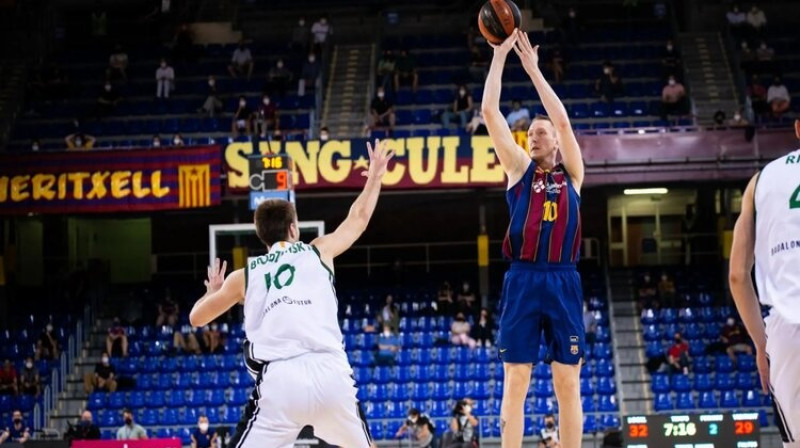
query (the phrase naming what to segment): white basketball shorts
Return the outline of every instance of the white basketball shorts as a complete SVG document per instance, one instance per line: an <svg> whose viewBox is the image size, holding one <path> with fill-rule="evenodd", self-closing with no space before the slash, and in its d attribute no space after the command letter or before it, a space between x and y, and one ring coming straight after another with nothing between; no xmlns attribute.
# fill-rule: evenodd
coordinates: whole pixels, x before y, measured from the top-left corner
<svg viewBox="0 0 800 448"><path fill-rule="evenodd" d="M357 391L350 366L343 356L327 353L308 353L295 358L271 362L263 365L257 377L255 387L244 413L227 448L289 448L293 446L302 428L308 425L313 426L315 436L332 445L350 448L370 448L372 441L356 396Z"/></svg>
<svg viewBox="0 0 800 448"><path fill-rule="evenodd" d="M770 366L770 384L773 400L776 420L779 427L785 448L800 448L800 324L794 324L786 320L773 308L765 319L767 341L766 348Z"/></svg>

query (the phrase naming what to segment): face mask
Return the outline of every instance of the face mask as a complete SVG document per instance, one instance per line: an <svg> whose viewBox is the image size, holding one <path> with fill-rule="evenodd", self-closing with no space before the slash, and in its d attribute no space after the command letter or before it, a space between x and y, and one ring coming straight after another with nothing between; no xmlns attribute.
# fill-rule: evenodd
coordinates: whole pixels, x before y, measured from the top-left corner
<svg viewBox="0 0 800 448"><path fill-rule="evenodd" d="M305 25L305 21L303 20L299 20L298 23L299 26L303 26Z"/></svg>
<svg viewBox="0 0 800 448"><path fill-rule="evenodd" d="M412 422L410 423L416 423L418 419L418 417L411 417L408 419Z"/></svg>
<svg viewBox="0 0 800 448"><path fill-rule="evenodd" d="M81 421L81 425L86 426L90 426L92 422L91 420L87 420L85 419Z"/></svg>
<svg viewBox="0 0 800 448"><path fill-rule="evenodd" d="M209 79L208 84L210 87L214 87L215 83L215 80L210 80Z"/></svg>
<svg viewBox="0 0 800 448"><path fill-rule="evenodd" d="M681 343L681 341L682 341L680 337L675 337L674 340L675 343Z"/></svg>
<svg viewBox="0 0 800 448"><path fill-rule="evenodd" d="M464 407L464 409L465 413L470 414L472 410L472 406L467 405L467 406Z"/></svg>
<svg viewBox="0 0 800 448"><path fill-rule="evenodd" d="M459 90L459 95L461 96L463 96L467 93L463 90Z"/></svg>
<svg viewBox="0 0 800 448"><path fill-rule="evenodd" d="M14 424L19 425L22 421L22 419L20 418L14 418L13 421Z"/></svg>
<svg viewBox="0 0 800 448"><path fill-rule="evenodd" d="M284 67L284 66L283 62L279 62L275 65L280 69Z"/></svg>
<svg viewBox="0 0 800 448"><path fill-rule="evenodd" d="M387 329L386 331L385 329L383 333L385 337L386 335L387 337L391 335L391 331Z"/></svg>
<svg viewBox="0 0 800 448"><path fill-rule="evenodd" d="M75 145L78 146L82 146L83 144L83 143L82 139L78 138L76 138L75 141ZM50 331L52 330L48 330L48 332Z"/></svg>
<svg viewBox="0 0 800 448"><path fill-rule="evenodd" d="M315 56L309 56L308 61L311 63L315 62Z"/></svg>
<svg viewBox="0 0 800 448"><path fill-rule="evenodd" d="M386 95L382 92L378 92L377 95L377 97L381 99L385 97L383 96Z"/></svg>
<svg viewBox="0 0 800 448"><path fill-rule="evenodd" d="M746 50L748 47L747 43L743 41L741 45L742 49Z"/></svg>
<svg viewBox="0 0 800 448"><path fill-rule="evenodd" d="M739 114L735 114L734 116L734 120L737 121L741 120L741 115ZM733 321L731 319L729 322L729 325L733 325Z"/></svg>
<svg viewBox="0 0 800 448"><path fill-rule="evenodd" d="M131 417L126 417L124 420L125 424L128 425L132 425L132 421L133 422Z"/></svg>
<svg viewBox="0 0 800 448"><path fill-rule="evenodd" d="M49 324L46 326L46 330L49 332L52 332L53 330L53 326Z"/></svg>
<svg viewBox="0 0 800 448"><path fill-rule="evenodd" d="M569 17L571 18L575 18L576 14L574 11L570 11L569 13Z"/></svg>
<svg viewBox="0 0 800 448"><path fill-rule="evenodd" d="M178 145L182 143L182 140L180 138L176 137L173 140L173 144L176 145Z"/></svg>
<svg viewBox="0 0 800 448"><path fill-rule="evenodd" d="M33 144L31 148L32 151L38 151L39 149L39 145L37 144Z"/></svg>
<svg viewBox="0 0 800 448"><path fill-rule="evenodd" d="M671 45L667 45L667 51L671 52L673 50L673 46Z"/></svg>
<svg viewBox="0 0 800 448"><path fill-rule="evenodd" d="M604 68L603 71L603 73L607 75L611 73L611 72L610 68Z"/></svg>
<svg viewBox="0 0 800 448"><path fill-rule="evenodd" d="M105 91L108 92L111 90L111 85L105 85L104 88Z"/></svg>
<svg viewBox="0 0 800 448"><path fill-rule="evenodd" d="M762 50L766 50L767 49L767 45L764 43L763 42L760 46L760 47Z"/></svg>
<svg viewBox="0 0 800 448"><path fill-rule="evenodd" d="M152 146L155 147L160 147L160 142L159 140L155 140L154 142L153 140Z"/></svg>
<svg viewBox="0 0 800 448"><path fill-rule="evenodd" d="M244 101L240 101L239 104L240 107L244 107L246 106L246 102Z"/></svg>
<svg viewBox="0 0 800 448"><path fill-rule="evenodd" d="M265 98L264 100L263 98L263 103L264 105L268 105L270 104L270 100L269 98Z"/></svg>
<svg viewBox="0 0 800 448"><path fill-rule="evenodd" d="M729 326L733 326L735 322L733 318L729 318L727 321L727 325ZM742 118L738 115L737 114L734 118L737 120L740 118Z"/></svg>
<svg viewBox="0 0 800 448"><path fill-rule="evenodd" d="M167 66L166 62L163 62L160 64L161 68L166 68Z"/></svg>
<svg viewBox="0 0 800 448"><path fill-rule="evenodd" d="M207 423L200 423L198 426L200 430L204 432L208 430L209 426L209 424Z"/></svg>
<svg viewBox="0 0 800 448"><path fill-rule="evenodd" d="M107 365L109 362L109 358L107 357L102 357L101 362L105 365Z"/></svg>
<svg viewBox="0 0 800 448"><path fill-rule="evenodd" d="M553 422L547 422L546 425L547 428L552 430L555 426Z"/></svg>
<svg viewBox="0 0 800 448"><path fill-rule="evenodd" d="M320 136L320 140L325 141L327 141L329 138L329 134L327 133L321 133Z"/></svg>
<svg viewBox="0 0 800 448"><path fill-rule="evenodd" d="M324 25L325 23L326 25L327 21L325 18L321 18L323 19L320 19L320 23Z"/></svg>
<svg viewBox="0 0 800 448"><path fill-rule="evenodd" d="M33 368L33 363L31 362L26 362L26 365L25 363L26 368L31 369Z"/></svg>
<svg viewBox="0 0 800 448"><path fill-rule="evenodd" d="M671 86L676 84L676 81L674 79L670 79L668 82L669 86L670 84ZM662 281L667 281L665 280L667 279L662 277Z"/></svg>

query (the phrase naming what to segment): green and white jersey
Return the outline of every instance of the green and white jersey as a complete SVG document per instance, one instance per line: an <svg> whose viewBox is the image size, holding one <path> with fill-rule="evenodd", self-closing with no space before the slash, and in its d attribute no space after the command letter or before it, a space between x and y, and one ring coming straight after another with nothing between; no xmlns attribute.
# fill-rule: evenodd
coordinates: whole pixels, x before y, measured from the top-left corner
<svg viewBox="0 0 800 448"><path fill-rule="evenodd" d="M764 168L758 178L754 196L756 230L755 249L755 267L759 298L762 303L770 306L788 321L800 325L800 149L789 154L773 161Z"/></svg>
<svg viewBox="0 0 800 448"><path fill-rule="evenodd" d="M337 317L338 304L333 283L333 273L321 261L318 250L313 246L300 242L279 242L273 244L268 254L251 259L246 268L246 292L244 306L244 327L247 339L250 343L250 356L257 360L267 362L287 359L314 352L339 353L346 362L342 336Z"/></svg>

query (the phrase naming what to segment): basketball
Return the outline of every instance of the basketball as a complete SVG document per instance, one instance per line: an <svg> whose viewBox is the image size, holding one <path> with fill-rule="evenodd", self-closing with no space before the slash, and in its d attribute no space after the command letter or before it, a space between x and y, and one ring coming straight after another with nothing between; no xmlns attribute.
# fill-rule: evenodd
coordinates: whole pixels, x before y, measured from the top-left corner
<svg viewBox="0 0 800 448"><path fill-rule="evenodd" d="M478 24L481 34L492 44L496 45L501 43L512 33L514 29L520 26L521 16L518 6L512 0L489 0L484 4L480 10L478 18Z"/></svg>

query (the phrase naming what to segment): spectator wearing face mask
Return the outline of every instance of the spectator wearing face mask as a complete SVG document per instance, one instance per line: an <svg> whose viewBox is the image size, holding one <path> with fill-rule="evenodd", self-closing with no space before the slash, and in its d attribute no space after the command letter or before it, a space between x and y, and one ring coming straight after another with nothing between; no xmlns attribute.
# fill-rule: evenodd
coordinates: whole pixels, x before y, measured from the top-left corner
<svg viewBox="0 0 800 448"><path fill-rule="evenodd" d="M478 320L475 325L472 331L472 336L476 341L478 346L492 347L494 339L494 332L493 334L494 326L488 308L481 308Z"/></svg>
<svg viewBox="0 0 800 448"><path fill-rule="evenodd" d="M328 128L324 126L320 128L319 139L320 141L324 142L330 140L330 132Z"/></svg>
<svg viewBox="0 0 800 448"><path fill-rule="evenodd" d="M179 331L174 331L173 336L173 347L177 350L179 350L184 353L198 354L202 353L194 328L189 325L183 325Z"/></svg>
<svg viewBox="0 0 800 448"><path fill-rule="evenodd" d="M311 34L313 37L313 41L314 51L317 55L321 55L323 49L326 45L329 37L333 31L331 26L328 22L328 17L323 15L311 26Z"/></svg>
<svg viewBox="0 0 800 448"><path fill-rule="evenodd" d="M378 348L375 359L375 364L384 366L393 365L395 362L396 357L401 347L399 337L392 330L391 326L386 322L383 326L383 331L378 336L377 344Z"/></svg>
<svg viewBox="0 0 800 448"><path fill-rule="evenodd" d="M160 64L155 73L155 77L157 82L156 98L169 98L170 93L174 88L175 76L174 69L167 63L166 59L162 58Z"/></svg>
<svg viewBox="0 0 800 448"><path fill-rule="evenodd" d="M270 135L280 136L279 121L279 113L276 105L271 99L269 95L266 94L262 96L261 103L256 111L255 118L256 131L261 139L265 139Z"/></svg>
<svg viewBox="0 0 800 448"><path fill-rule="evenodd" d="M207 416L201 415L198 419L197 427L191 435L191 448L207 448L216 447L217 434L214 432L209 430L209 421Z"/></svg>
<svg viewBox="0 0 800 448"><path fill-rule="evenodd" d="M310 53L306 61L302 66L300 78L298 82L298 96L304 96L307 89L308 90L315 90L317 82L321 73L321 66L317 60L317 56L313 53Z"/></svg>
<svg viewBox="0 0 800 448"><path fill-rule="evenodd" d="M673 339L673 345L667 350L667 361L671 369L672 373L679 373L688 374L690 361L689 350L689 344L682 337L680 333L676 332Z"/></svg>
<svg viewBox="0 0 800 448"><path fill-rule="evenodd" d="M472 448L478 446L478 419L472 415L473 407L471 401L463 400L458 400L454 406L453 413L449 426L450 430L444 437L443 448Z"/></svg>
<svg viewBox="0 0 800 448"><path fill-rule="evenodd" d="M753 37L757 37L762 35L767 24L767 19L763 10L759 9L757 5L753 4L750 10L747 14L747 24L750 28L750 35Z"/></svg>
<svg viewBox="0 0 800 448"><path fill-rule="evenodd" d="M386 49L378 61L376 75L376 86L384 89L385 90L393 86L392 81L396 64L396 60L392 51L393 50Z"/></svg>
<svg viewBox="0 0 800 448"><path fill-rule="evenodd" d="M396 122L396 117L393 104L386 96L385 91L381 86L377 90L376 95L373 99L370 106L371 122L370 128L374 130L382 128L388 128L390 132L394 129Z"/></svg>
<svg viewBox="0 0 800 448"><path fill-rule="evenodd" d="M544 418L545 425L540 431L540 439L538 443L538 448L549 448L560 447L559 434L554 414L547 414Z"/></svg>
<svg viewBox="0 0 800 448"><path fill-rule="evenodd" d="M399 322L400 320L399 309L393 300L393 296L389 293L385 299L385 304L379 311L376 319L379 326L388 325L393 333L397 333L399 330Z"/></svg>
<svg viewBox="0 0 800 448"><path fill-rule="evenodd" d="M112 356L117 356L128 357L128 342L126 329L122 325L119 317L114 317L111 327L108 330L108 334L106 338L106 351Z"/></svg>
<svg viewBox="0 0 800 448"><path fill-rule="evenodd" d="M661 120L667 120L670 115L683 115L685 112L685 107L684 105L686 94L684 86L676 80L674 76L670 76L667 83L662 89L661 106Z"/></svg>
<svg viewBox="0 0 800 448"><path fill-rule="evenodd" d="M474 292L472 291L470 283L466 281L463 281L461 290L456 294L456 306L459 311L469 314L471 314L473 310L477 298Z"/></svg>
<svg viewBox="0 0 800 448"><path fill-rule="evenodd" d="M127 53L122 49L121 45L117 44L109 58L109 64L106 73L107 79L111 80L121 78L127 82L127 69L129 61Z"/></svg>
<svg viewBox="0 0 800 448"><path fill-rule="evenodd" d="M107 352L103 352L101 356L101 361L95 365L94 373L87 373L84 377L84 387L87 394L91 393L97 389L112 392L116 391L117 387L117 383L115 375L115 370L114 366L110 364L109 356Z"/></svg>
<svg viewBox="0 0 800 448"><path fill-rule="evenodd" d="M471 324L466 319L464 314L459 312L451 324L451 343L455 345L465 345L471 348L476 348L476 341L470 337Z"/></svg>
<svg viewBox="0 0 800 448"><path fill-rule="evenodd" d="M246 47L243 38L239 42L238 46L233 52L230 65L228 67L228 71L232 78L236 78L239 76L246 74L248 80L250 79L253 69L253 58L250 49Z"/></svg>
<svg viewBox="0 0 800 448"><path fill-rule="evenodd" d="M24 424L21 410L15 409L12 414L12 420L11 425L6 427L4 431L0 435L0 444L7 442L13 442L23 444L30 439L30 429Z"/></svg>
<svg viewBox="0 0 800 448"><path fill-rule="evenodd" d="M97 98L95 106L95 115L99 118L105 117L110 115L114 112L116 107L120 100L120 96L118 93L113 87L109 81L104 84L103 90Z"/></svg>
<svg viewBox="0 0 800 448"><path fill-rule="evenodd" d="M207 95L202 107L198 109L198 113L204 113L211 117L221 110L223 105L221 100L219 97L217 89L216 80L214 76L209 76L207 83L208 87Z"/></svg>
<svg viewBox="0 0 800 448"><path fill-rule="evenodd" d="M507 115L506 119L512 132L519 131L527 131L527 130L531 123L529 110L526 108L522 108L521 101L515 98L512 102L512 111Z"/></svg>
<svg viewBox="0 0 800 448"><path fill-rule="evenodd" d="M19 389L22 394L31 395L38 397L41 392L40 378L38 369L35 367L33 358L29 355L25 360L24 366L19 375Z"/></svg>
<svg viewBox="0 0 800 448"><path fill-rule="evenodd" d="M473 100L465 85L460 85L456 92L450 109L445 111L442 115L442 126L446 128L449 127L451 121L454 117L458 116L460 123L460 127L465 129L472 115L474 108Z"/></svg>
<svg viewBox="0 0 800 448"><path fill-rule="evenodd" d="M666 273L662 273L658 286L658 291L660 299L660 303L664 304L666 306L674 306L676 298L676 289L673 281L669 277Z"/></svg>
<svg viewBox="0 0 800 448"><path fill-rule="evenodd" d="M305 19L305 17L300 17L297 22L292 31L292 35L290 43L290 47L294 52L302 54L309 50L309 43L310 31Z"/></svg>
<svg viewBox="0 0 800 448"><path fill-rule="evenodd" d="M396 61L394 75L394 88L396 93L399 89L401 83L410 85L412 89L412 93L416 93L418 88L418 75L415 58L405 49L403 49Z"/></svg>
<svg viewBox="0 0 800 448"><path fill-rule="evenodd" d="M588 309L588 303L584 300L583 307L583 318L585 330L585 340L587 345L591 345L595 342L598 323L594 312Z"/></svg>
<svg viewBox="0 0 800 448"><path fill-rule="evenodd" d="M81 418L76 426L70 428L70 432L67 435L69 440L98 440L102 437L98 426L93 421L93 416L91 412L86 410L81 414Z"/></svg>
<svg viewBox="0 0 800 448"><path fill-rule="evenodd" d="M179 133L175 133L171 141L171 146L174 147L181 147L185 146L185 142L181 134ZM170 325L174 327L174 324Z"/></svg>
<svg viewBox="0 0 800 448"><path fill-rule="evenodd" d="M747 335L746 331L741 324L737 322L733 317L728 317L725 324L721 330L720 340L724 344L726 353L734 364L737 362L737 353L743 353L749 355L753 355L753 349L747 342Z"/></svg>
<svg viewBox="0 0 800 448"><path fill-rule="evenodd" d="M66 136L64 140L68 150L83 150L92 149L96 141L95 137L91 135L80 133L74 133Z"/></svg>
<svg viewBox="0 0 800 448"><path fill-rule="evenodd" d="M403 437L407 432L412 443L415 448L431 448L434 444L435 427L428 416L421 413L417 408L412 408L409 412L408 417L402 426L398 430L395 435L396 440Z"/></svg>
<svg viewBox="0 0 800 448"><path fill-rule="evenodd" d="M222 336L217 323L212 323L208 326L204 327L202 335L204 342L204 344L209 353L215 353L221 350L223 345Z"/></svg>
<svg viewBox="0 0 800 448"><path fill-rule="evenodd" d="M741 110L736 110L731 119L728 120L727 125L733 127L744 127L749 125L749 121L742 115Z"/></svg>
<svg viewBox="0 0 800 448"><path fill-rule="evenodd" d="M48 323L42 333L41 333L37 342L36 357L38 359L49 360L53 360L57 359L60 353L59 346L54 329L51 323Z"/></svg>
<svg viewBox="0 0 800 448"><path fill-rule="evenodd" d="M610 102L614 100L614 98L624 95L624 87L621 79L617 74L614 66L611 62L607 61L603 63L602 75L595 81L595 93L599 96L602 101Z"/></svg>
<svg viewBox="0 0 800 448"><path fill-rule="evenodd" d="M767 102L769 105L772 115L774 119L780 119L783 114L789 109L791 98L786 87L782 82L780 77L776 76L773 80L773 84L769 88L767 92Z"/></svg>
<svg viewBox="0 0 800 448"><path fill-rule="evenodd" d="M172 327L176 325L179 313L179 305L171 298L171 292L167 289L161 302L158 306L158 315L155 324L158 327L165 325Z"/></svg>
<svg viewBox="0 0 800 448"><path fill-rule="evenodd" d="M265 87L266 92L271 95L280 98L284 98L291 84L293 77L292 72L287 68L285 66L283 59L278 59L275 65L269 70L267 78L267 83Z"/></svg>
<svg viewBox="0 0 800 448"><path fill-rule="evenodd" d="M158 148L162 147L162 144L160 136L157 134L153 136L151 142L151 147L154 148Z"/></svg>
<svg viewBox="0 0 800 448"><path fill-rule="evenodd" d="M37 139L33 139L31 142L31 146L30 148L32 152L37 152L41 150L41 148L40 141Z"/></svg>
<svg viewBox="0 0 800 448"><path fill-rule="evenodd" d="M12 363L8 358L4 362L3 367L0 371L0 394L7 395L17 395L19 391L18 386L18 374Z"/></svg>
<svg viewBox="0 0 800 448"><path fill-rule="evenodd" d="M238 106L234 114L232 121L232 134L235 139L241 135L251 135L251 120L253 113L252 109L248 105L245 96L240 96L239 99Z"/></svg>
<svg viewBox="0 0 800 448"><path fill-rule="evenodd" d="M116 439L119 440L143 440L148 438L146 430L140 425L134 422L133 417L133 412L129 409L125 409L123 412L123 417L124 425L117 430Z"/></svg>

